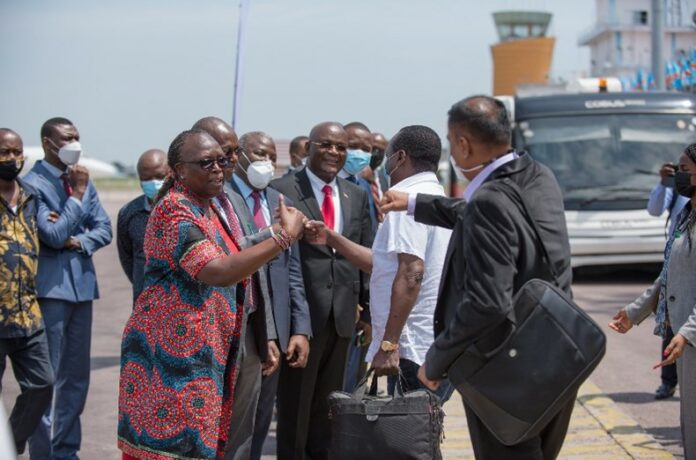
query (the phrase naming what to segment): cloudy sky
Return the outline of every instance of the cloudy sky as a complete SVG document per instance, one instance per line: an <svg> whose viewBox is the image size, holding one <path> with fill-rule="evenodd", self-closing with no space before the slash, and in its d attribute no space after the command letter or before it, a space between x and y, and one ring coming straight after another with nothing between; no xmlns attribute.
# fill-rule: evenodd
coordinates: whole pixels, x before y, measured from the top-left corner
<svg viewBox="0 0 696 460"><path fill-rule="evenodd" d="M552 76L569 79L589 72L589 50L577 46L578 33L593 26L595 12L594 1L492 0L251 0L238 131L263 130L279 140L307 133L315 123L326 120L348 121L359 120L389 136L407 124L427 124L444 135L446 111L453 102L473 93L490 93L492 89L490 46L498 40L490 13L501 10L542 10L554 13L549 35L557 37ZM166 149L175 135L203 116L214 115L231 120L239 0L60 0L1 0L0 5L0 125L17 130L27 145L39 145L39 125L51 116L67 116L79 128L86 153L100 159L133 164L142 151L154 147Z"/></svg>

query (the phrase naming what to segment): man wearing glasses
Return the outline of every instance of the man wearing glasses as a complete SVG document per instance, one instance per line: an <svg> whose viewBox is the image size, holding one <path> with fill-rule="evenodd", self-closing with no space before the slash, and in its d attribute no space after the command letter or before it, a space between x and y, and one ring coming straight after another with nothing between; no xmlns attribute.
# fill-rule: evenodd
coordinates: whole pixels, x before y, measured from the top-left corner
<svg viewBox="0 0 696 460"><path fill-rule="evenodd" d="M280 377L283 382L278 391L277 459L327 459L330 442L330 429L327 398L330 392L342 389L347 352L355 326L358 304L366 301L367 288L357 268L326 245L314 245L301 241L299 246L303 273L305 277L305 292L310 312L313 339L306 368L293 368L283 363ZM346 160L348 136L342 125L335 122L326 122L313 127L309 137L307 167L297 173L274 181L271 185L293 201L296 207L310 219L323 221L326 226L342 234L352 241L367 247L371 247L372 235L367 193L357 185L337 177Z"/></svg>

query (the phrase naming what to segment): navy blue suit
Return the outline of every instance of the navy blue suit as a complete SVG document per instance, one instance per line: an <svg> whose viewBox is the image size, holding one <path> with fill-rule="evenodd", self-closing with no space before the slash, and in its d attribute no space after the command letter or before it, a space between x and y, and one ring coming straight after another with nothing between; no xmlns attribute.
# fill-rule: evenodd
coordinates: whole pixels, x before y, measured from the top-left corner
<svg viewBox="0 0 696 460"><path fill-rule="evenodd" d="M66 194L56 168L43 161L38 161L26 176L25 181L37 190L38 205L37 222L40 241L40 249L37 278L36 282L39 302L46 328L51 363L56 376L53 411L45 416L30 440L31 459L66 458L75 458L81 442L80 415L84 407L89 383L92 312L92 301L99 297L96 274L92 260L93 253L112 241L112 232L110 219L101 205L95 188L91 180L80 203ZM80 241L81 247L80 251L64 249L65 243L72 236ZM52 223L48 217L51 211L59 213L58 222ZM51 429L54 435L50 440Z"/></svg>

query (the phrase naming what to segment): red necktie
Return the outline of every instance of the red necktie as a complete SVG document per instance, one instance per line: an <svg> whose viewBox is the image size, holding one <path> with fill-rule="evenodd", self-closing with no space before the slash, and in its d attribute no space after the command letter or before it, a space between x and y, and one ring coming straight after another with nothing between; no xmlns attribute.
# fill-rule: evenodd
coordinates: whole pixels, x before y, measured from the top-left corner
<svg viewBox="0 0 696 460"><path fill-rule="evenodd" d="M322 189L324 195L324 199L321 210L324 222L326 226L330 229L334 229L335 218L334 213L334 205L332 193L333 191L331 185L325 185Z"/></svg>
<svg viewBox="0 0 696 460"><path fill-rule="evenodd" d="M377 182L373 180L370 184L371 193L374 201L374 205L376 210L376 214L378 222L383 222L384 218L382 213L379 208L381 200L379 189Z"/></svg>
<svg viewBox="0 0 696 460"><path fill-rule="evenodd" d="M254 201L253 214L254 223L256 224L257 229L261 230L267 226L266 220L263 214L263 210L261 204L261 194L257 191L253 191L251 195Z"/></svg>
<svg viewBox="0 0 696 460"><path fill-rule="evenodd" d="M63 173L60 177L63 183L63 187L65 192L68 197L72 196L73 192L73 189L70 183L69 178L67 173Z"/></svg>

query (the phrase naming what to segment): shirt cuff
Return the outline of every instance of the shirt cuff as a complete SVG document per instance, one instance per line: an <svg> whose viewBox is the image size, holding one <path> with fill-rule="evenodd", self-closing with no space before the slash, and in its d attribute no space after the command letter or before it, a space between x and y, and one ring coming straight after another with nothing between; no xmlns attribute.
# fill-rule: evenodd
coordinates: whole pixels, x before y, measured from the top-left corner
<svg viewBox="0 0 696 460"><path fill-rule="evenodd" d="M82 206L82 201L73 196L70 196L69 199L75 201L81 208Z"/></svg>
<svg viewBox="0 0 696 460"><path fill-rule="evenodd" d="M407 211L407 215L412 216L415 214L416 203L417 199L417 193L410 193L408 197Z"/></svg>

